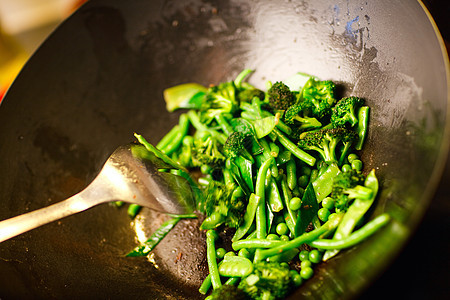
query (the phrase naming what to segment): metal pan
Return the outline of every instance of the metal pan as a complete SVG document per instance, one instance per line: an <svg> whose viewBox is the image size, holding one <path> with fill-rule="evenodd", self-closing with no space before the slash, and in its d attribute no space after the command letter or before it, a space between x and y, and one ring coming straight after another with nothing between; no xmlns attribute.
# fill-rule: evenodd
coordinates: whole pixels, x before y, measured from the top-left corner
<svg viewBox="0 0 450 300"><path fill-rule="evenodd" d="M372 213L389 212L396 221L369 240L347 251L317 269L315 276L294 293L293 298L348 298L356 296L389 265L405 244L421 219L441 176L447 152L449 132L448 109L449 67L441 38L423 5L414 1L235 1L149 1L91 0L60 26L30 59L8 92L0 108L0 219L4 219L57 202L79 191L90 182L113 149L132 140L133 131L142 134L152 142L158 141L177 120L177 115L166 113L161 90L176 84L193 81L207 85L232 78L245 67L256 69L250 80L253 84L263 87L266 80L281 80L296 72L301 71L338 82L342 87L341 94L362 96L372 108L372 117L367 144L362 156L367 168L375 168L381 181L382 192ZM204 241L195 221L182 221L156 249L150 259L124 257L138 242L164 221L165 216L146 210L132 223L123 209L105 205L45 226L0 244L0 299L78 299L82 298L199 299L197 289L206 271Z"/></svg>

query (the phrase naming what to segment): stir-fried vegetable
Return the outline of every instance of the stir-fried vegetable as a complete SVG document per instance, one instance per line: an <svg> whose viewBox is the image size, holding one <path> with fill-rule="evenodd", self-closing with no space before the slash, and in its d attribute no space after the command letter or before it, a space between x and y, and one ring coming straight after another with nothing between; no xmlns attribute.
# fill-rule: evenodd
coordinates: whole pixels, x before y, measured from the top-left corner
<svg viewBox="0 0 450 300"><path fill-rule="evenodd" d="M206 88L198 84L186 84L168 88L164 94L168 110L187 109L186 113L181 114L179 123L154 147L137 135L151 149L156 149L163 160L180 166L182 172L198 169L202 174L196 183L190 181L194 189L199 186L197 210L205 216L199 230L205 230L209 274L199 289L202 295L214 290L209 299L227 299L225 295L229 293L235 298L280 299L314 275L314 265L331 258L341 250L355 245L373 234L389 221L389 216L384 214L363 225L378 192L378 182L374 170L366 171L357 151L362 149L368 128L369 108L362 99L354 96L341 99L336 98L334 83L299 73L284 82L268 83L266 92L247 83L244 79L253 71L245 69L235 80L221 83ZM145 245L136 248L131 255L146 255L164 234L179 221L174 218L162 225ZM227 227L235 230L230 247L234 250L228 253L222 248L217 249L218 233Z"/></svg>

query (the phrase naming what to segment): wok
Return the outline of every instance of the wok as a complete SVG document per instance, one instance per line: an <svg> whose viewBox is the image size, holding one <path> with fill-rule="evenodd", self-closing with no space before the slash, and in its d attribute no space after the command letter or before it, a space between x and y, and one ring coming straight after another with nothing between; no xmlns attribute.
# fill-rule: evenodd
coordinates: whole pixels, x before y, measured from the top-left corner
<svg viewBox="0 0 450 300"><path fill-rule="evenodd" d="M93 179L108 156L117 146L131 141L135 131L156 143L177 121L178 114L167 114L162 97L163 89L183 82L216 83L233 78L243 68L256 69L249 82L263 88L266 80L281 80L296 72L301 71L338 82L341 95L362 96L372 108L369 136L362 156L366 169L375 168L382 188L372 215L387 212L394 218L393 222L370 239L318 267L314 277L296 291L293 297L318 298L350 298L356 296L387 268L411 236L425 211L441 176L447 152L449 132L448 109L448 61L441 38L423 5L414 1L198 1L91 0L67 19L43 44L27 63L7 94L0 108L0 220L60 201L78 192ZM166 216L144 209L136 220L131 222L124 209L103 205L91 210L42 227L0 244L0 298L5 299L77 299L82 298L183 299L200 298L197 289L206 272L204 239L195 220L183 221L159 244L150 259L123 257L127 253L164 221Z"/></svg>

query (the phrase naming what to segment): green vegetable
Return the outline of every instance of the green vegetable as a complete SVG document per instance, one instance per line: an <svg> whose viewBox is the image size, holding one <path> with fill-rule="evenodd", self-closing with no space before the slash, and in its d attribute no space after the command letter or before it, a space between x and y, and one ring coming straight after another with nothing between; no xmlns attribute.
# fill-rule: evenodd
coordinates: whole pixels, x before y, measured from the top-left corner
<svg viewBox="0 0 450 300"><path fill-rule="evenodd" d="M282 82L278 81L271 86L267 92L269 100L269 104L272 109L276 111L277 110L286 110L290 106L294 104L296 100L294 94L290 91L289 87Z"/></svg>
<svg viewBox="0 0 450 300"><path fill-rule="evenodd" d="M238 287L248 295L252 299L258 299L262 300L269 299L281 299L287 295L292 287L292 280L288 266L283 264L271 262L259 262L254 265L254 269L252 273L246 277L242 279Z"/></svg>
<svg viewBox="0 0 450 300"><path fill-rule="evenodd" d="M244 257L240 256L225 256L219 267L219 275L227 277L244 277L250 274L253 270L253 266L252 262L248 259Z"/></svg>
<svg viewBox="0 0 450 300"><path fill-rule="evenodd" d="M330 129L324 129L317 131L311 131L301 134L298 142L298 146L303 149L317 152L325 162L330 163L336 163L339 161L339 157L337 154L338 147L341 145L344 147L349 147L355 142L357 138L357 134L353 131L345 128L334 128Z"/></svg>
<svg viewBox="0 0 450 300"><path fill-rule="evenodd" d="M309 243L313 247L321 249L326 249L331 250L348 248L353 246L359 243L375 233L382 227L386 225L390 220L390 216L387 214L380 215L346 237L341 239L318 239Z"/></svg>
<svg viewBox="0 0 450 300"><path fill-rule="evenodd" d="M299 103L306 115L321 119L322 118L330 115L332 106L336 102L335 95L335 84L331 81L320 81L315 78L311 77L305 84L302 89L300 95L300 99Z"/></svg>
<svg viewBox="0 0 450 300"><path fill-rule="evenodd" d="M235 286L230 284L225 284L220 287L214 290L211 294L211 295L206 298L208 300L246 300L247 296L242 290Z"/></svg>
<svg viewBox="0 0 450 300"><path fill-rule="evenodd" d="M206 230L207 261L209 272L198 291L206 296L212 285L214 291L205 299L279 299L287 296L290 290L313 277L316 265L336 255L340 249L350 247L362 241L388 222L389 216L383 215L364 225L365 220L378 192L378 182L373 171L364 176L364 163L356 151L362 149L369 127L369 107L365 106L362 99L354 96L338 99L335 84L300 72L284 81L268 82L265 91L244 81L254 70L244 69L235 79L212 85L208 88L194 84L182 85L165 90L164 94L168 109L188 109L155 147L140 136L135 135L155 159L158 170L165 175L185 179L194 192L198 211L206 215L199 229ZM216 246L217 233L228 228L236 229L230 245ZM296 260L300 261L300 272L291 269ZM196 181L187 172L197 172ZM300 251L305 244L313 249ZM167 226L161 232L171 229Z"/></svg>
<svg viewBox="0 0 450 300"><path fill-rule="evenodd" d="M201 101L207 90L204 86L196 83L187 83L168 88L163 91L163 95L166 103L166 107L169 112L182 108L199 108L201 104Z"/></svg>
<svg viewBox="0 0 450 300"><path fill-rule="evenodd" d="M172 218L162 224L150 237L150 238L141 245L140 245L126 255L128 257L145 256L149 254L156 246L170 231L175 225L179 222L180 218Z"/></svg>
<svg viewBox="0 0 450 300"><path fill-rule="evenodd" d="M239 227L243 221L246 205L245 201L242 196L238 197L234 193L237 188L233 185L226 185L218 181L211 181L204 191L204 199L198 204L198 208L201 212L205 213L207 217L200 226L200 229L212 229L224 224L230 227L235 228Z"/></svg>
<svg viewBox="0 0 450 300"><path fill-rule="evenodd" d="M366 178L363 186L372 190L372 196L367 199L355 199L353 203L349 207L341 223L336 230L333 239L339 240L349 236L356 226L360 221L371 206L374 201L378 191L378 180L375 173L373 169ZM329 259L334 256L340 251L336 250L329 250L325 252L323 259L324 261Z"/></svg>
<svg viewBox="0 0 450 300"><path fill-rule="evenodd" d="M358 97L348 97L342 99L338 101L334 107L332 108L331 121L334 127L343 127L347 125L347 124L351 127L355 126L358 122L357 112L359 107L363 105L364 101Z"/></svg>
<svg viewBox="0 0 450 300"><path fill-rule="evenodd" d="M208 267L209 269L209 273L211 276L211 281L213 288L214 289L215 289L219 288L222 284L220 278L220 276L216 259L216 253L215 242L217 238L217 233L213 230L208 230L206 233L207 258Z"/></svg>

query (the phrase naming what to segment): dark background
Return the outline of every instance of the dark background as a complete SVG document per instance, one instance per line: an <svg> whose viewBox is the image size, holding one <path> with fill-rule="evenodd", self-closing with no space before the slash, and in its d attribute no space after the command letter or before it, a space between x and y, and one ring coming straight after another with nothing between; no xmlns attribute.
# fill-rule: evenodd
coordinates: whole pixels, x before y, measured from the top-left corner
<svg viewBox="0 0 450 300"><path fill-rule="evenodd" d="M449 299L450 295L450 156L449 156L440 185L430 206L416 232L400 255L384 274L367 290L361 295L361 299ZM447 52L450 48L450 0L429 0L423 2L427 7L432 15L446 43Z"/></svg>

